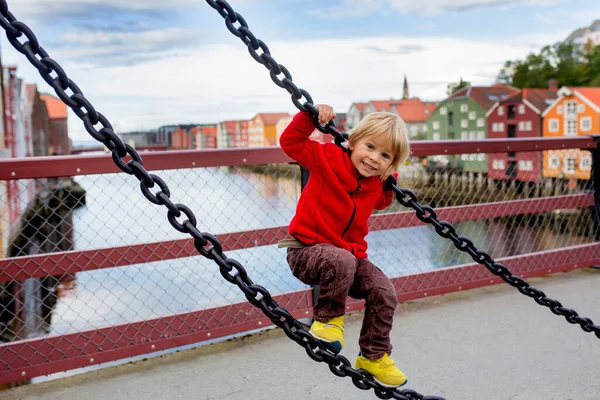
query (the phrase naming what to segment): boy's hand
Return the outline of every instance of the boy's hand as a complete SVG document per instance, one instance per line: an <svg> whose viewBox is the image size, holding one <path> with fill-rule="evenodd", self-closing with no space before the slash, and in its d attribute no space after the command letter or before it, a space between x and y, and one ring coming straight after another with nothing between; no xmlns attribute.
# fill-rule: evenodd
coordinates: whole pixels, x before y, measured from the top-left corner
<svg viewBox="0 0 600 400"><path fill-rule="evenodd" d="M330 121L336 117L336 115L331 106L323 104L318 104L314 106L319 112L319 117L318 115L319 123L323 124L326 124Z"/></svg>

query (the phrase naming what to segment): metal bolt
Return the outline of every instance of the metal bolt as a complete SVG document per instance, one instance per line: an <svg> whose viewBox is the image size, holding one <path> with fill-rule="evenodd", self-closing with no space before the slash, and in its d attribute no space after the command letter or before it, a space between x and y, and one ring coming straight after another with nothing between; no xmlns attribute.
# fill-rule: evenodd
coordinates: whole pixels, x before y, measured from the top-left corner
<svg viewBox="0 0 600 400"><path fill-rule="evenodd" d="M207 333L207 337L210 337L211 335L211 333Z"/></svg>
<svg viewBox="0 0 600 400"><path fill-rule="evenodd" d="M13 176L16 176L16 174L17 173L13 172L12 171L11 176L15 177Z"/></svg>
<svg viewBox="0 0 600 400"><path fill-rule="evenodd" d="M80 173L81 171L80 167L79 169L78 167L76 170L77 173Z"/></svg>
<svg viewBox="0 0 600 400"><path fill-rule="evenodd" d="M259 326L262 325L262 321L259 321L258 324Z"/></svg>
<svg viewBox="0 0 600 400"><path fill-rule="evenodd" d="M305 311L305 315L309 315L309 311Z"/></svg>
<svg viewBox="0 0 600 400"><path fill-rule="evenodd" d="M26 376L26 372L24 370L21 374L21 376Z"/></svg>
<svg viewBox="0 0 600 400"><path fill-rule="evenodd" d="M155 345L152 345L151 348L152 349L154 350L155 349Z"/></svg>
<svg viewBox="0 0 600 400"><path fill-rule="evenodd" d="M192 165L195 166L196 166L196 162L192 162Z"/></svg>
<svg viewBox="0 0 600 400"><path fill-rule="evenodd" d="M246 157L245 159L244 157L243 162L246 163L247 161Z"/></svg>
<svg viewBox="0 0 600 400"><path fill-rule="evenodd" d="M458 289L461 290L462 290L462 286L459 286Z"/></svg>
<svg viewBox="0 0 600 400"><path fill-rule="evenodd" d="M427 292L426 293L425 291L424 296L427 296Z"/></svg>
<svg viewBox="0 0 600 400"><path fill-rule="evenodd" d="M90 363L93 363L94 362L94 358L90 358Z"/></svg>

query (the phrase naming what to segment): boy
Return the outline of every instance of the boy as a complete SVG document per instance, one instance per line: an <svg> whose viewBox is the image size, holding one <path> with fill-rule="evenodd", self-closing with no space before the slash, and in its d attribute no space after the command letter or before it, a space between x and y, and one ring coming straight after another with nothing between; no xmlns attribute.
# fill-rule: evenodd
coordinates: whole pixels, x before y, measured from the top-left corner
<svg viewBox="0 0 600 400"><path fill-rule="evenodd" d="M292 238L281 242L279 247L288 247L287 260L295 277L309 285L320 285L320 292L314 308L314 320L309 333L325 343L328 349L337 354L344 346L344 316L347 296L365 300L365 313L359 341L360 351L354 366L370 372L378 382L387 387L403 386L407 381L406 377L389 356L392 349L389 335L397 302L395 290L389 278L367 258L365 237L368 233L368 219L374 209L383 209L391 204L394 193L383 190L383 183L410 154L406 127L401 118L391 113L373 113L368 115L350 133L347 152L332 143L321 144L308 138L314 130L314 125L307 112L299 112L281 136L280 143L285 153L310 171L310 178L299 199L295 215L288 228ZM336 116L329 105L317 105L320 123L327 123Z"/></svg>

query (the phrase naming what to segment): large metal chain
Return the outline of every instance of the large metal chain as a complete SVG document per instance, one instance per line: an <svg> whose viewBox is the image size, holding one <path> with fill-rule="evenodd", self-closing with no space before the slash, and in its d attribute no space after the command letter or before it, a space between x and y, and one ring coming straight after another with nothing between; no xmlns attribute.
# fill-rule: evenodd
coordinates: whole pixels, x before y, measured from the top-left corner
<svg viewBox="0 0 600 400"><path fill-rule="evenodd" d="M566 308L558 301L547 297L543 291L532 287L524 280L513 274L505 265L498 263L486 252L477 249L469 238L458 234L452 224L446 221L440 221L432 207L419 205L414 194L411 190L399 188L394 177L390 176L385 184L386 189L395 191L397 201L404 206L414 209L418 218L423 222L433 225L440 236L450 239L459 250L468 253L475 262L483 265L495 275L499 276L507 283L516 288L522 293L534 299L538 304L548 307L554 314L564 316L568 322L580 325L585 332L594 332L600 339L600 326L594 324L590 318L580 317L576 311ZM218 11L225 20L227 28L244 42L253 58L269 70L272 80L279 86L285 89L291 94L293 103L298 109L309 113L315 125L320 131L332 134L337 145L343 148L342 144L347 136L336 130L332 123L322 126L318 121L318 113L309 94L295 85L289 72L284 66L276 62L265 43L256 38L241 15L234 11L230 5L224 0L206 0L209 5ZM302 104L299 100L304 96L307 101ZM277 78L282 72L286 76L282 79ZM258 54L259 49L263 54Z"/></svg>
<svg viewBox="0 0 600 400"><path fill-rule="evenodd" d="M169 187L159 176L149 173L143 166L142 158L132 146L123 143L115 133L109 121L92 106L75 83L69 79L66 73L57 62L48 56L29 27L19 21L9 12L6 0L0 0L0 26L5 29L9 42L35 66L44 80L53 87L58 97L83 121L85 129L93 138L102 143L111 151L114 162L124 172L139 179L142 193L150 202L167 207L167 219L177 231L189 234L194 240L195 247L202 256L212 260L219 266L221 275L229 282L237 285L251 304L257 307L277 326L283 329L286 335L305 348L308 355L315 361L327 363L334 374L341 377L349 376L357 387L364 390L373 389L378 398L385 399L418 400L445 400L436 396L424 396L411 389L402 390L387 388L381 385L366 371L353 369L349 360L339 354L335 355L326 350L322 342L313 337L289 312L280 307L265 288L252 282L243 266L237 261L226 256L218 239L210 233L199 231L195 214L185 205L171 201ZM309 107L316 111L308 94L304 91L296 88L293 95L299 105L298 100L303 96L310 100ZM284 86L295 87L287 70L281 69L286 77L281 81ZM255 38L252 42L268 51L265 45L257 42ZM226 9L232 11L229 5L222 5ZM340 135L340 143L345 139ZM155 193L150 190L156 186Z"/></svg>

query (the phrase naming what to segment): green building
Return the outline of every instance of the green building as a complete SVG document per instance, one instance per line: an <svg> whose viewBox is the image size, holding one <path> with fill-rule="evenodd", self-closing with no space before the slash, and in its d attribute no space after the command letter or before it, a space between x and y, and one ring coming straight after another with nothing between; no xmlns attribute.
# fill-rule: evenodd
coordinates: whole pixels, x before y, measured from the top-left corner
<svg viewBox="0 0 600 400"><path fill-rule="evenodd" d="M440 102L427 120L427 140L437 141L442 140L485 140L487 136L487 120L486 113L492 108L495 103L504 99L519 89L503 84L496 84L488 87L476 86L468 86L459 90ZM439 168L459 168L468 172L487 172L487 154L463 154L451 156L440 155L428 157L428 165Z"/></svg>

